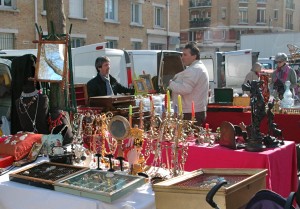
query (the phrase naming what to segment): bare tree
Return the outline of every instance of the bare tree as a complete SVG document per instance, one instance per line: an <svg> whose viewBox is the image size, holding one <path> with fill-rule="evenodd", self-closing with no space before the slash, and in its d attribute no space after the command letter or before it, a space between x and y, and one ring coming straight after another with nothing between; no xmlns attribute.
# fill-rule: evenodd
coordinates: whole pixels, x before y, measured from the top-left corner
<svg viewBox="0 0 300 209"><path fill-rule="evenodd" d="M47 27L48 35L50 35L54 33L53 35L58 34L66 34L66 19L64 11L64 1L62 0L45 0L46 5L47 19ZM49 100L50 98L50 104L49 104L51 109L65 109L65 96L66 96L61 84L57 83L52 83L51 82Z"/></svg>
<svg viewBox="0 0 300 209"><path fill-rule="evenodd" d="M55 30L54 32L58 34L65 34L66 32L66 19L64 11L64 5L63 0L45 0L46 5L47 17L47 27L48 33L52 31L52 22Z"/></svg>

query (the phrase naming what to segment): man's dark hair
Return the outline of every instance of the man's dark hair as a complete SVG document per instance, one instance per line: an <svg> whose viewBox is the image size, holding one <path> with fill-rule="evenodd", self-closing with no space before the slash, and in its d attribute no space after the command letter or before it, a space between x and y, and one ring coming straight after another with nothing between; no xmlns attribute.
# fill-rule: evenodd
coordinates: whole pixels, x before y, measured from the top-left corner
<svg viewBox="0 0 300 209"><path fill-rule="evenodd" d="M196 43L192 42L187 44L186 44L184 48L185 49L190 49L191 53L191 55L196 55L196 59L199 60L200 60L200 50L197 46Z"/></svg>
<svg viewBox="0 0 300 209"><path fill-rule="evenodd" d="M95 61L95 67L97 72L99 72L98 68L101 67L102 67L103 63L108 62L110 62L110 59L109 58L105 56L100 56L102 57L98 57Z"/></svg>

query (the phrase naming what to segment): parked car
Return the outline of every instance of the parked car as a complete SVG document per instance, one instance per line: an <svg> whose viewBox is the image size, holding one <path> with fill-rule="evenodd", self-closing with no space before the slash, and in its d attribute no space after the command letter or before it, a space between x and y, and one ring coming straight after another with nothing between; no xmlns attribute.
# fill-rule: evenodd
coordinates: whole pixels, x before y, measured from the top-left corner
<svg viewBox="0 0 300 209"><path fill-rule="evenodd" d="M6 116L8 119L10 115L11 99L11 61L7 59L1 59L0 57L0 116Z"/></svg>

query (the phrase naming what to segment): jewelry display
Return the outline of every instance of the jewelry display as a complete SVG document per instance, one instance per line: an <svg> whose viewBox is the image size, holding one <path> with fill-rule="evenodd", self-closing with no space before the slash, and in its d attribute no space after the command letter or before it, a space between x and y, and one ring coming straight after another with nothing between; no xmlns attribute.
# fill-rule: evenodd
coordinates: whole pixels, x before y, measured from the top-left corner
<svg viewBox="0 0 300 209"><path fill-rule="evenodd" d="M22 115L23 114L27 113L26 114L32 124L33 130L34 133L38 133L38 131L36 125L36 120L39 103L39 92L40 91L36 90L34 92L26 94L25 92L22 97L22 93L21 96L19 100L19 109ZM32 104L34 104L36 102L35 116L34 114L33 118L31 117L28 111ZM33 95L29 103L25 103L23 100L24 98L24 94L27 98L28 95ZM24 110L24 111L22 110L23 108Z"/></svg>
<svg viewBox="0 0 300 209"><path fill-rule="evenodd" d="M22 92L20 97L19 104L19 109L22 114L25 114L28 110L32 104L34 104L38 98L38 94L39 92L40 91L36 90L35 91L30 93L26 93ZM24 98L28 98L31 97L31 100L27 103L26 104L23 100ZM24 110L24 111L22 110L23 108ZM22 108L21 106L22 104Z"/></svg>
<svg viewBox="0 0 300 209"><path fill-rule="evenodd" d="M21 92L21 96L22 98L27 97L31 97L36 96L39 92L39 90L35 89L35 91L29 93Z"/></svg>
<svg viewBox="0 0 300 209"><path fill-rule="evenodd" d="M151 171L147 171L148 176L153 177L157 176L160 168L164 169L169 171L171 177L173 177L184 174L184 165L186 161L187 157L188 143L188 137L193 134L194 130L192 127L193 122L188 120L183 120L182 107L181 105L178 105L178 113L171 113L170 109L169 100L169 96L167 93L167 97L165 101L167 109L162 115L164 116L160 119L157 119L157 116L151 115L151 126L149 130L145 135L146 140L145 153L146 160L150 159L150 155L154 157L150 165L158 169L151 169ZM169 159L169 153L171 153L171 159Z"/></svg>
<svg viewBox="0 0 300 209"><path fill-rule="evenodd" d="M85 171L78 174L65 179L57 181L54 186L56 191L68 193L91 198L110 203L115 200L129 192L143 185L145 181L143 177L135 176L119 173L115 173L99 170L88 170L90 171ZM83 192L76 192L81 191Z"/></svg>
<svg viewBox="0 0 300 209"><path fill-rule="evenodd" d="M96 157L101 154L100 161L107 163L103 158L105 156L109 154L115 154L117 147L117 140L110 136L108 130L108 125L110 121L113 116L112 112L103 113L99 114L95 114L88 111L84 113L75 113L72 125L73 125L74 134L73 145L73 149L78 150L78 147L83 146L88 147L89 152L88 154L93 156L93 162L95 161L94 156ZM75 162L80 163L82 160L83 153L79 154L77 151L77 156L75 152ZM91 167L98 167L95 162Z"/></svg>
<svg viewBox="0 0 300 209"><path fill-rule="evenodd" d="M54 182L70 175L78 173L82 171L88 170L88 168L83 167L64 164L58 163L48 162L44 162L19 170L18 170L14 172L9 175L9 179L12 181L30 185L35 185L35 186L53 190L54 188Z"/></svg>

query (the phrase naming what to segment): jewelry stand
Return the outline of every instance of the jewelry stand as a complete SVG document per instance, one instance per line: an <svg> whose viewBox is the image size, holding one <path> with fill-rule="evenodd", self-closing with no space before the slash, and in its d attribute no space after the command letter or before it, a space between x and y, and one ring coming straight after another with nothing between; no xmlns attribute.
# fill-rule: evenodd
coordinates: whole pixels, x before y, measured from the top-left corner
<svg viewBox="0 0 300 209"><path fill-rule="evenodd" d="M22 131L26 131L31 132L43 134L49 134L49 130L47 122L48 112L49 106L49 100L47 95L42 95L35 87L33 81L27 81L23 88L23 92L21 94L20 98L16 100L16 106L19 119L22 129Z"/></svg>

